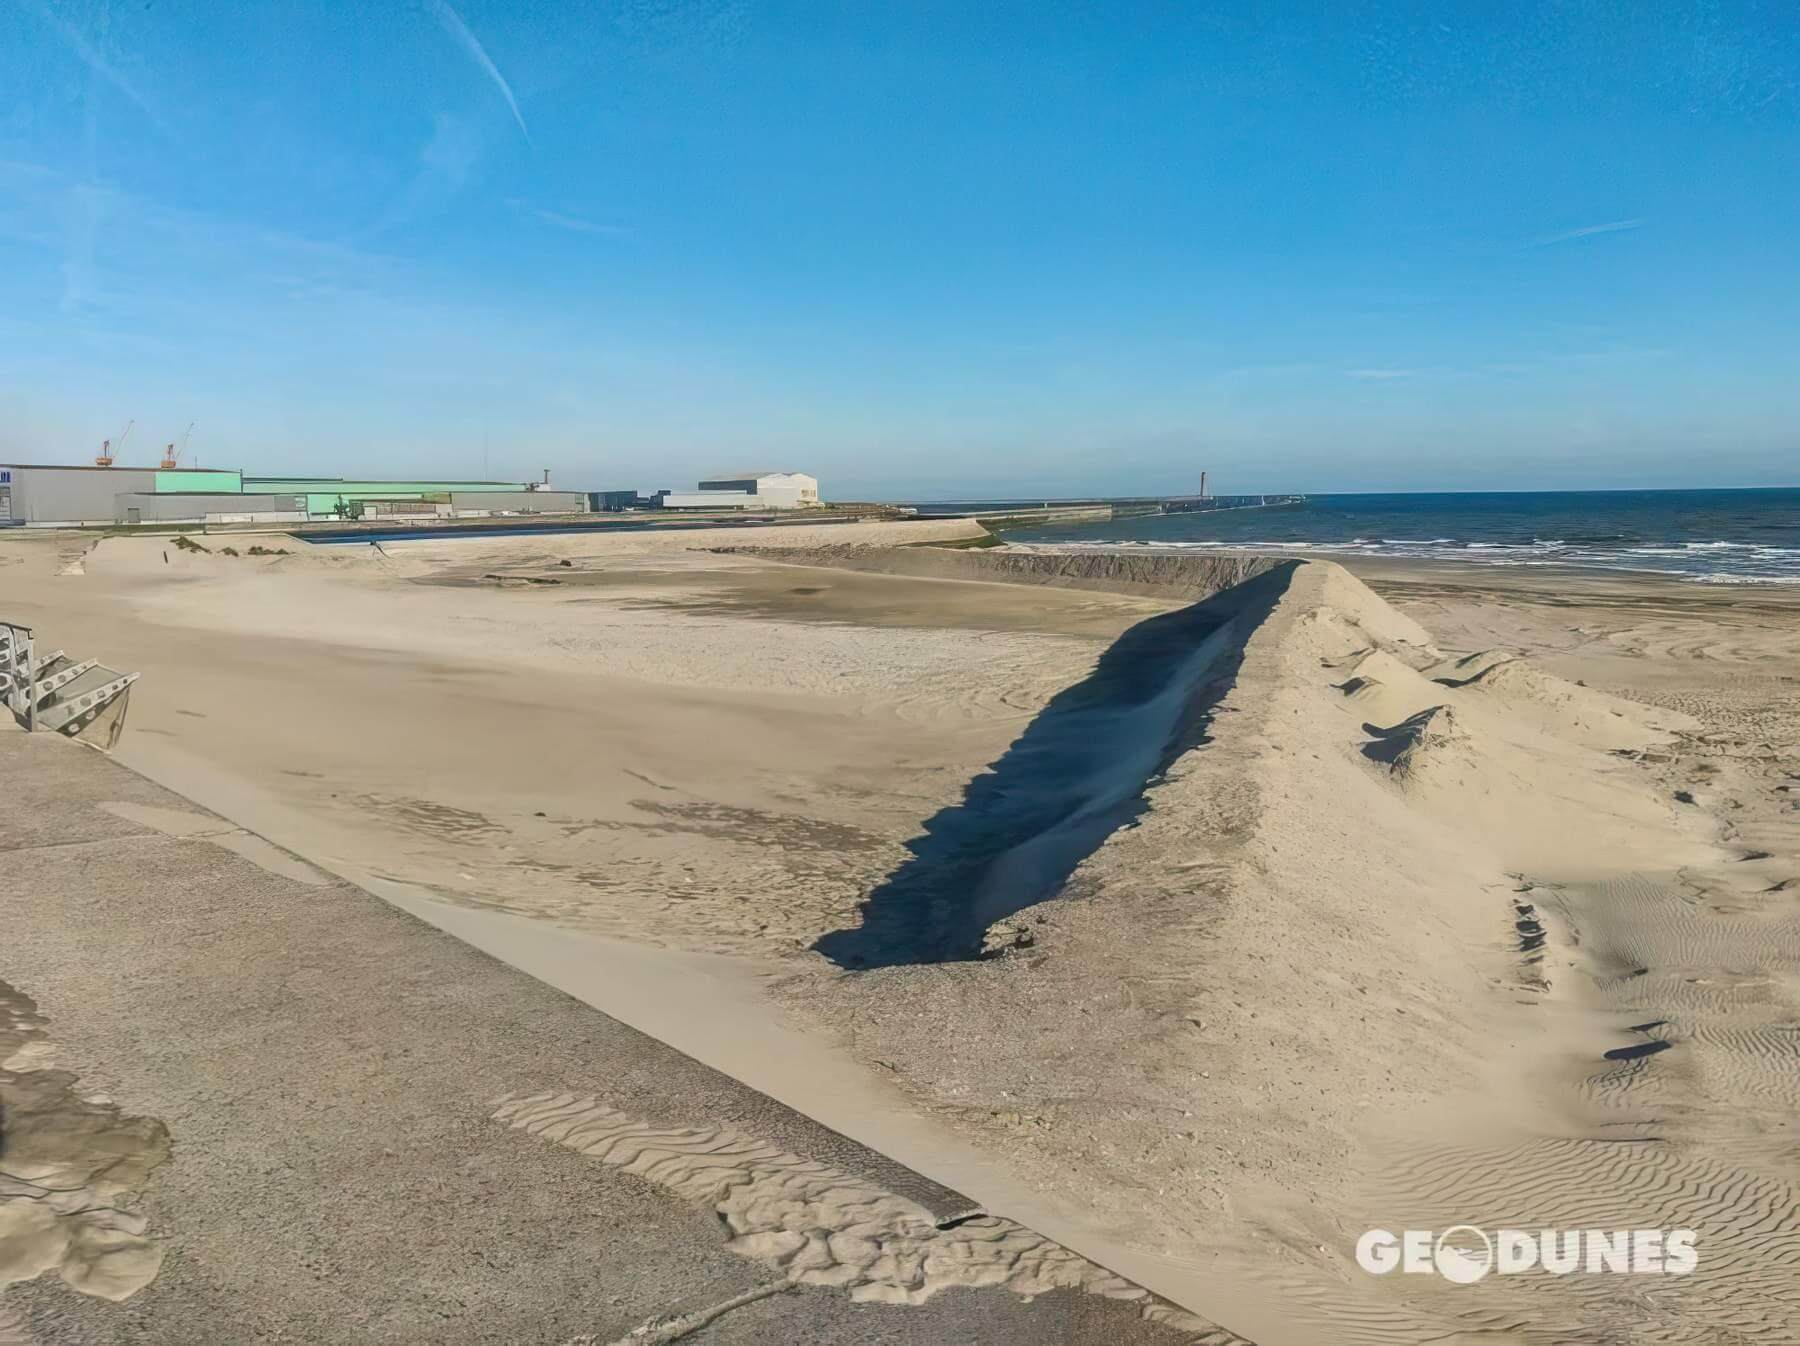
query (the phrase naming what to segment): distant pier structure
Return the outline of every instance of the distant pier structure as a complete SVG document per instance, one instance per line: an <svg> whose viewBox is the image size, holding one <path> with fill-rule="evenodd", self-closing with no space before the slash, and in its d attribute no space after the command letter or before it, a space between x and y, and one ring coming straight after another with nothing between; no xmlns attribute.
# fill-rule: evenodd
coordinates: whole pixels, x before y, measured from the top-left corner
<svg viewBox="0 0 1800 1346"><path fill-rule="evenodd" d="M1305 495L1293 494L1216 496L1207 491L1208 471L1202 470L1198 495L1163 498L1160 502L1160 512L1165 514L1198 512L1222 509L1251 508L1305 503Z"/></svg>
<svg viewBox="0 0 1800 1346"><path fill-rule="evenodd" d="M1304 503L1308 497L1298 494L1220 496L1206 495L1203 490L1202 494L1190 497L1173 497L1162 500L1160 512L1170 514L1215 510L1295 505Z"/></svg>
<svg viewBox="0 0 1800 1346"><path fill-rule="evenodd" d="M1201 493L1189 496L1086 498L1022 498L905 503L921 517L976 518L991 529L1027 527L1043 523L1100 521L1234 509L1292 506L1304 503L1308 497L1298 494L1213 495L1205 492L1205 474L1202 474Z"/></svg>

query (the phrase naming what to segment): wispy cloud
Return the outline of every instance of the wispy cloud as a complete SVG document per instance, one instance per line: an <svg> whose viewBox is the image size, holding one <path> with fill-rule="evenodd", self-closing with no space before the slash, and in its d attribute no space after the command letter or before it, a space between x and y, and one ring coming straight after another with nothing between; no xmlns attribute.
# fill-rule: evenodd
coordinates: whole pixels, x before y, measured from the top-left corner
<svg viewBox="0 0 1800 1346"><path fill-rule="evenodd" d="M96 260L96 253L100 228L112 203L112 194L103 189L87 185L77 185L68 194L66 254L62 267L64 286L59 305L64 312L79 312L93 305L101 295L102 287Z"/></svg>
<svg viewBox="0 0 1800 1346"><path fill-rule="evenodd" d="M388 204L372 228L380 234L425 213L441 209L465 189L480 164L494 131L479 119L441 111L433 115L433 134L420 151L418 170L402 192Z"/></svg>
<svg viewBox="0 0 1800 1346"><path fill-rule="evenodd" d="M43 3L27 3L24 7L35 13L48 26L54 30L67 48L81 61L135 105L165 135L172 135L172 131L155 106L95 47L76 29Z"/></svg>
<svg viewBox="0 0 1800 1346"><path fill-rule="evenodd" d="M549 226L575 233L609 236L624 236L631 232L625 227L592 221L581 217L533 206L515 199L509 203L521 213Z"/></svg>
<svg viewBox="0 0 1800 1346"><path fill-rule="evenodd" d="M420 159L422 171L439 179L454 193L462 188L480 160L483 149L482 137L474 126L465 120L447 112L434 114L434 129L432 137L421 151Z"/></svg>
<svg viewBox="0 0 1800 1346"><path fill-rule="evenodd" d="M293 316L293 305L317 296L340 308L352 298L384 295L403 282L398 263L383 255L271 230L244 227L230 219L178 207L87 180L66 167L51 168L0 160L0 249L16 267L21 281L54 298L60 281L60 317L35 307L29 316L50 346L61 335L153 330L173 334L167 350L188 341L195 333L220 331L246 310L258 311L265 326L273 310ZM254 333L248 328L231 332L232 343ZM102 276L95 257L111 262ZM0 328L16 315L0 316Z"/></svg>
<svg viewBox="0 0 1800 1346"><path fill-rule="evenodd" d="M1346 371L1349 376L1361 380L1379 381L1404 379L1412 377L1416 374L1416 370L1404 368L1363 368Z"/></svg>
<svg viewBox="0 0 1800 1346"><path fill-rule="evenodd" d="M1647 222L1641 218L1627 219L1590 225L1537 239L1527 246L1534 247L1543 247L1592 236L1634 230L1643 226Z"/></svg>
<svg viewBox="0 0 1800 1346"><path fill-rule="evenodd" d="M530 134L510 85L490 57L482 44L447 0L426 0L427 7L435 16L446 32L458 43L501 93L527 143L531 143Z"/></svg>

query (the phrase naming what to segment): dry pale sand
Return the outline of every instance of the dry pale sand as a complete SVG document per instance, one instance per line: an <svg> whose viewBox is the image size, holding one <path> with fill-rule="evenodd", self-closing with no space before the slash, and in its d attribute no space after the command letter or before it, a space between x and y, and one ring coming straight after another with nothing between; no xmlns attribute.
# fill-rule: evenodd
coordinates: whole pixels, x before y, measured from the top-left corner
<svg viewBox="0 0 1800 1346"><path fill-rule="evenodd" d="M869 878L899 863L910 827L949 800L1057 688L1077 678L1101 644L1160 605L1130 598L1047 592L996 604L980 589L940 602L936 586L858 576L811 584L785 567L708 556L690 538L640 534L367 548L303 549L273 559L190 554L153 539L109 540L87 555L77 576L49 542L26 538L9 604L70 649L101 649L151 676L134 695L123 760L191 790L216 777L206 799L256 793L305 824L301 850L323 862L606 933L713 952L792 952L853 917ZM926 538L964 527L935 523L885 532ZM480 579L499 573L557 578L556 586Z"/></svg>
<svg viewBox="0 0 1800 1346"><path fill-rule="evenodd" d="M1197 610L1162 592L988 584L705 552L744 537L637 535L304 550L269 558L186 554L149 540L0 540L0 605L59 643L144 671L118 755L212 807L518 961L712 1062L1204 1314L1263 1342L1785 1342L1800 1338L1794 1115L1800 1083L1800 602L1785 593L1566 576L1541 580L1369 565L1366 584L1327 562L1284 566ZM1350 1252L1365 1229L1695 1227L1701 1266L1691 1277L1495 1276L1472 1287L1361 1272ZM954 525L868 526L862 538L913 541Z"/></svg>

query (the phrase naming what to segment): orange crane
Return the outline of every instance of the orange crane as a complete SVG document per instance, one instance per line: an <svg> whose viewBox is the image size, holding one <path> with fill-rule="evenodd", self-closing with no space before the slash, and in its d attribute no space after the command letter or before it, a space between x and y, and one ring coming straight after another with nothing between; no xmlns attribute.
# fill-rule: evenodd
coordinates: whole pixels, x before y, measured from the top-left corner
<svg viewBox="0 0 1800 1346"><path fill-rule="evenodd" d="M175 443L170 443L166 446L160 466L161 470L174 470L177 466L179 455ZM185 451L188 440L195 425L191 422L182 439L182 451Z"/></svg>
<svg viewBox="0 0 1800 1346"><path fill-rule="evenodd" d="M95 465L99 467L108 468L114 464L114 455L111 440L103 440L102 449L95 459ZM118 437L118 442L121 448L130 430L134 424L134 420L128 420L127 425Z"/></svg>

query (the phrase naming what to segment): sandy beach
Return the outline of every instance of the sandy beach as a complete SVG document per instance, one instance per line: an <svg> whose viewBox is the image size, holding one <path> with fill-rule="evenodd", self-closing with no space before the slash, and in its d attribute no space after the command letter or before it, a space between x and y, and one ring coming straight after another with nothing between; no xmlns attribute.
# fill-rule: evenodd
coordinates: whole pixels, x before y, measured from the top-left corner
<svg viewBox="0 0 1800 1346"><path fill-rule="evenodd" d="M1800 1088L1800 592L1589 572L1509 571L1386 561L1020 561L1020 552L931 549L977 529L950 521L790 529L751 548L742 532L433 540L369 547L242 539L0 536L0 614L141 676L114 758L331 878L357 885L1228 1332L1256 1342L1788 1342L1800 1335L1794 1123ZM1494 1276L1475 1286L1364 1272L1352 1254L1364 1230L1693 1228L1701 1255L1691 1276ZM743 1254L779 1265L793 1250L750 1240ZM30 969L0 961L0 978L30 994Z"/></svg>

